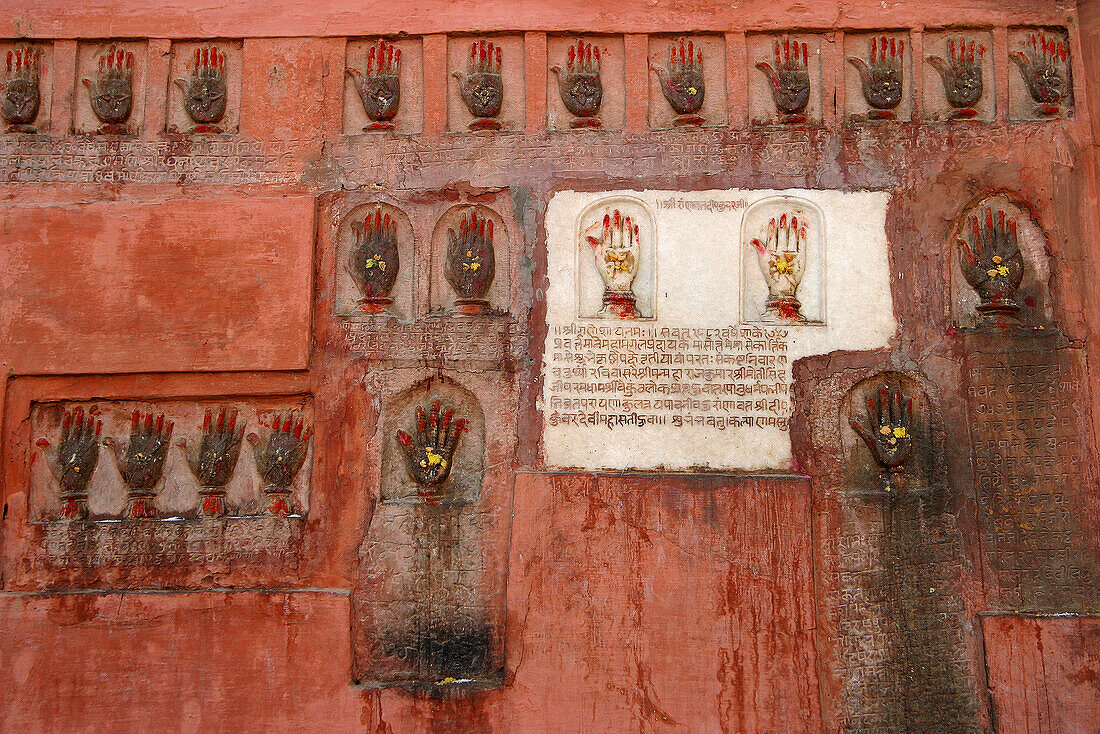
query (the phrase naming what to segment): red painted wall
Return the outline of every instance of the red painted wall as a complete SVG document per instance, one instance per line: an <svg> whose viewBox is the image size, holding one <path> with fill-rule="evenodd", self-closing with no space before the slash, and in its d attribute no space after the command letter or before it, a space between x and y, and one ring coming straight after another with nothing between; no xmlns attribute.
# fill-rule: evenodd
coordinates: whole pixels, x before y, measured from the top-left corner
<svg viewBox="0 0 1100 734"><path fill-rule="evenodd" d="M1097 328L1098 159L1100 3L963 0L956 2L507 2L151 4L131 1L83 3L0 4L0 39L50 42L49 122L37 135L0 135L0 345L4 504L0 641L0 731L646 732L771 733L866 731L1081 733L1098 731L1099 587L1052 580L1040 602L1024 610L1005 603L985 539L964 375L978 353L1034 351L1035 344L960 338L947 319L951 237L959 211L988 192L1008 191L1032 212L1048 237L1058 346L1037 348L1085 366L1071 428L1081 437L1079 484L1067 487L1085 564L1100 564L1094 441ZM596 474L548 469L540 458L539 366L545 335L545 202L558 189L883 188L894 195L886 222L899 336L884 352L828 355L796 366L794 437L798 471L780 475ZM314 417L308 505L289 566L215 559L59 572L40 547L46 531L34 522L35 405L61 401L267 401L309 395ZM371 628L358 610L389 588L372 575L373 545L400 535L379 528L385 413L394 396L446 377L479 400L484 419L483 560L476 570L502 665L496 684L471 689L352 686ZM902 517L892 531L879 512L846 504L837 412L828 392L884 370L921 374L933 389L946 501L933 512ZM926 32L975 26L990 30L994 45L995 119L972 123L931 123L937 97L915 93L912 121L858 127L844 119L845 33L906 29L918 63ZM362 353L350 349L338 309L337 231L342 213L376 200L402 207L416 236L411 307L422 329L409 337L387 332ZM491 206L508 228L500 299L509 316L474 334L441 322L431 226L450 206L464 202ZM724 40L725 123L704 131L650 130L649 35L702 31ZM346 40L378 35L420 38L422 71L402 92L421 99L423 114L413 135L348 136L344 120ZM608 90L622 95L622 129L577 133L547 131L548 36L578 32L620 37L625 73ZM524 91L512 131L482 138L448 131L448 38L503 32L522 39L524 65L507 73ZM822 125L793 131L750 126L748 35L791 29L821 36ZM172 42L197 38L240 39L239 134L207 138L166 134ZM74 67L81 44L106 38L147 39L143 127L124 140L73 134L74 108L85 94ZM1009 120L1009 33L1020 26L1066 28L1073 64L1073 114L1043 123ZM849 564L863 553L874 572L892 557L905 572L873 581L905 592L875 603L898 612L881 634L868 630ZM933 560L905 565L865 538L877 532ZM934 574L945 608L912 598ZM943 689L912 684L944 672L959 676ZM1037 577L1060 572L1056 558L1033 566ZM871 669L888 671L883 681L858 678ZM859 667L881 652L890 665Z"/></svg>

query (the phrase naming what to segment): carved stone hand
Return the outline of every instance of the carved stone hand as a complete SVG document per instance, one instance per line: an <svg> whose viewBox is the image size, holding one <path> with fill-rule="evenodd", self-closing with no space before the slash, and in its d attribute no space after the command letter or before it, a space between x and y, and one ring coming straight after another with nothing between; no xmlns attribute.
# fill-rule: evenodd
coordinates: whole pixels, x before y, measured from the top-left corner
<svg viewBox="0 0 1100 734"><path fill-rule="evenodd" d="M431 504L438 504L439 499L434 488L447 480L453 465L453 457L460 435L468 428L465 419L454 419L455 409L449 406L441 410L440 401L436 400L431 403L430 412L426 415L423 407L417 405L415 437L400 429L395 434L405 456L410 477L419 485L418 494Z"/></svg>
<svg viewBox="0 0 1100 734"><path fill-rule="evenodd" d="M869 117L881 119L892 119L897 116L893 111L902 101L904 77L903 67L905 40L883 37L871 39L869 50L870 63L859 57L849 57L848 61L858 69L861 78L863 95L870 108Z"/></svg>
<svg viewBox="0 0 1100 734"><path fill-rule="evenodd" d="M1018 66L1031 96L1041 114L1053 115L1058 113L1069 92L1068 80L1068 51L1065 43L1039 33L1030 35L1024 50L1011 53L1010 57Z"/></svg>
<svg viewBox="0 0 1100 734"><path fill-rule="evenodd" d="M385 305L391 302L389 295L395 283L399 268L399 256L397 242L397 222L378 208L366 216L362 228L352 225L356 240L348 262L348 272L365 297L359 301L361 309L369 313L386 313Z"/></svg>
<svg viewBox="0 0 1100 734"><path fill-rule="evenodd" d="M44 452L48 466L60 485L62 504L61 516L66 519L83 519L87 517L87 488L98 462L99 452L99 439L102 423L89 414L85 420L83 408L78 408L74 411L64 411L56 451ZM35 443L42 448L52 448L49 439L41 438Z"/></svg>
<svg viewBox="0 0 1100 734"><path fill-rule="evenodd" d="M221 131L215 125L223 119L227 108L228 94L226 75L226 56L215 46L196 49L195 56L189 80L176 79L175 83L183 93L183 106L190 119L196 123L195 131Z"/></svg>
<svg viewBox="0 0 1100 734"><path fill-rule="evenodd" d="M489 291L495 275L494 228L493 220L487 217L478 217L477 209L471 208L461 219L458 230L448 229L448 242L444 265L444 277L459 296L459 302L482 302Z"/></svg>
<svg viewBox="0 0 1100 734"><path fill-rule="evenodd" d="M556 65L550 69L557 77L560 96L567 109L578 118L571 122L572 127L599 127L601 123L597 117L602 101L603 92L600 71L600 48L578 39L575 49L570 45L566 69Z"/></svg>
<svg viewBox="0 0 1100 734"><path fill-rule="evenodd" d="M977 309L982 315L1013 320L1019 309L1014 297L1023 279L1023 257L1018 245L1017 223L1015 219L1007 218L1004 211L998 211L995 217L993 210L987 208L983 214L971 215L969 219L969 237L957 239L960 268L968 284L978 292L981 302Z"/></svg>
<svg viewBox="0 0 1100 734"><path fill-rule="evenodd" d="M237 426L237 413L235 409L227 411L223 407L215 422L209 409L205 413L200 444L194 448L185 437L176 443L183 451L191 471L200 485L200 494L203 498L202 513L208 516L219 516L225 513L224 497L226 493L226 486L231 479L238 460L244 431L244 422Z"/></svg>
<svg viewBox="0 0 1100 734"><path fill-rule="evenodd" d="M867 414L865 423L851 417L850 424L862 438L877 462L887 475L884 479L884 488L887 492L892 490L889 474L900 474L905 461L909 458L912 446L912 398L904 398L900 385L892 387L882 384L876 394L867 395Z"/></svg>
<svg viewBox="0 0 1100 734"><path fill-rule="evenodd" d="M984 45L962 39L949 39L949 60L939 56L930 56L926 58L939 73L942 78L946 97L949 103L955 110L952 117L972 117L978 113L973 107L981 99L983 92L983 85L981 61L985 51Z"/></svg>
<svg viewBox="0 0 1100 734"><path fill-rule="evenodd" d="M264 507L267 514L287 516L291 511L291 487L307 456L311 431L305 427L301 414L292 411L286 414L277 413L273 418L272 425L263 441L254 433L248 434L247 438L252 447L257 469L264 484L263 491L270 502Z"/></svg>
<svg viewBox="0 0 1100 734"><path fill-rule="evenodd" d="M705 120L696 114L702 107L705 97L705 82L703 72L703 63L702 48L696 49L691 41L680 38L678 45L674 43L670 45L667 69L655 66L653 70L658 76L662 93L672 108L680 116L673 124L702 124Z"/></svg>
<svg viewBox="0 0 1100 734"><path fill-rule="evenodd" d="M771 83L773 99L781 115L781 121L787 123L802 122L806 119L804 113L808 104L810 92L810 79L808 71L808 44L793 42L787 37L782 44L777 40L774 45L775 66L763 61L756 63L757 68L762 71Z"/></svg>
<svg viewBox="0 0 1100 734"><path fill-rule="evenodd" d="M784 320L799 321L804 319L800 311L800 303L797 297L797 291L804 275L807 253L808 224L805 217L800 221L795 213L784 213L777 219L773 217L769 221L766 240L752 239L751 244L757 252L759 262L769 293L765 307L767 311Z"/></svg>
<svg viewBox="0 0 1100 734"><path fill-rule="evenodd" d="M636 298L633 292L633 285L639 270L641 251L641 241L639 225L628 216L623 216L617 208L613 213L605 209L600 237L586 236L587 243L593 248L596 268L605 286L604 306L598 315L622 318L635 318L637 314L635 307Z"/></svg>
<svg viewBox="0 0 1100 734"><path fill-rule="evenodd" d="M41 51L27 46L7 52L7 72L1 85L4 94L0 102L0 113L13 131L34 132L33 124L38 115L41 101L40 80Z"/></svg>
<svg viewBox="0 0 1100 734"><path fill-rule="evenodd" d="M98 120L104 124L100 132L125 132L124 125L130 116L133 104L133 54L122 48L112 46L98 60L98 69L94 80L85 77L82 82L88 90L91 107Z"/></svg>
<svg viewBox="0 0 1100 734"><path fill-rule="evenodd" d="M368 117L373 122L364 130L376 130L391 129L395 126L392 122L398 111L400 103L400 81L399 72L401 51L392 44L380 39L377 44L369 49L365 71L361 72L354 68L347 68L346 73L352 77Z"/></svg>
<svg viewBox="0 0 1100 734"><path fill-rule="evenodd" d="M104 439L104 443L113 456L123 481L127 487L128 502L127 515L136 519L151 518L156 514L151 500L156 494L156 487L162 477L165 462L170 445L173 423L165 420L163 414L155 418L151 413L143 415L136 409L132 415L131 433L127 447L123 451L116 440L109 436Z"/></svg>
<svg viewBox="0 0 1100 734"><path fill-rule="evenodd" d="M461 98L470 112L475 118L468 126L474 129L500 129L500 122L493 119L501 112L503 100L502 56L500 48L481 40L472 44L466 72L457 71L453 74L458 81Z"/></svg>

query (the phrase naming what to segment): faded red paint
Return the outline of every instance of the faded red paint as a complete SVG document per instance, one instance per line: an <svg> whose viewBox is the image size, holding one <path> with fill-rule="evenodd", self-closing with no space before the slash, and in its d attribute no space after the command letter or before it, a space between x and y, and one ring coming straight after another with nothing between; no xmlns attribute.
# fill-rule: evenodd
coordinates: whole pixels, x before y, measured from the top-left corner
<svg viewBox="0 0 1100 734"><path fill-rule="evenodd" d="M976 353L1013 352L1013 338L975 337L949 323L951 240L960 212L991 192L1003 191L1033 214L1049 238L1055 322L1067 337L1050 361L1095 362L1100 318L1097 271L1100 3L1026 0L771 2L498 2L195 4L46 0L0 12L3 37L50 41L48 138L96 145L73 134L78 48L103 38L148 39L146 79L168 79L173 40L240 39L240 139L165 135L171 88L149 84L136 141L155 147L143 164L104 153L93 180L23 181L31 163L0 162L0 362L9 372L3 392L3 591L0 595L0 730L491 732L840 732L850 712L842 651L849 634L839 545L884 522L880 512L842 499L849 469L839 405L821 386L849 388L884 369L923 377L935 412L939 459L927 472L953 489L930 531L898 521L897 538L924 551L957 542L947 577L964 636L954 660L984 730L1032 734L1093 732L1100 717L1095 596L1046 593L1039 619L1011 616L984 523L971 451L974 403L957 392ZM540 460L537 366L543 349L546 272L542 207L557 189L791 187L891 190L887 226L900 333L891 350L808 359L796 369L795 463L807 474L757 477L686 475L618 476L546 471ZM41 528L30 522L26 487L38 453L28 420L33 401L268 398L309 394L315 402L312 492L294 565L247 563L55 572L33 561ZM486 413L484 500L493 508L481 553L504 649L501 687L467 693L353 689L353 598L373 589L359 558L378 508L387 400L407 384L440 374L472 388ZM351 355L337 316L337 223L357 205L380 202L401 208L418 240L402 267L418 273L407 316L441 324L454 299L442 275L445 245L432 228L457 204L489 206L499 217L491 304L507 311L500 339L530 337L527 351L501 346L477 363L426 355ZM921 69L932 33L976 26L989 29L994 120L933 124L940 78L912 99L912 121L846 126L853 71L845 60L845 37L906 29L913 69ZM411 136L344 136L345 39L407 34L419 41L423 75L402 85L403 99L420 98L424 111ZM821 125L778 131L752 127L755 35L790 31L820 36ZM1066 120L1010 123L1009 35L1017 26L1068 27L1075 110ZM469 48L475 33L523 51L502 73L523 90L500 115L513 129L500 137L459 135L450 43ZM704 60L719 75L704 130L663 130L675 115L655 89L649 54L691 30L724 47L725 57ZM554 52L578 37L609 40L622 77L604 77L604 130L548 132L548 112L558 108ZM1100 504L1092 445L1100 371L1091 364L1071 415L1084 451L1074 518L1095 550ZM227 172L201 162L212 146L242 144ZM123 177L155 157L162 167L143 180Z"/></svg>

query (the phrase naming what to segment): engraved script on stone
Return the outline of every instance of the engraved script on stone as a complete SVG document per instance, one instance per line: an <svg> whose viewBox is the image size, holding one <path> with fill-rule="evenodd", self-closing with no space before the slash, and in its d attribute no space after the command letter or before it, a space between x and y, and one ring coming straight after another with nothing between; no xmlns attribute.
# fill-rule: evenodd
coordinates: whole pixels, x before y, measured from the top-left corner
<svg viewBox="0 0 1100 734"><path fill-rule="evenodd" d="M788 425L791 414L791 366L797 358L843 349L885 348L895 331L885 228L888 194L881 192L731 190L690 192L656 191L558 192L549 203L546 219L548 245L547 340L544 352L542 410L547 465L591 469L742 470L789 469L792 456ZM588 213L630 198L654 216L652 320L595 320L582 306L586 295L604 289L585 235ZM745 218L760 202L785 200L820 213L821 230L810 243L820 251L808 259L803 281L814 284L814 312L807 321L758 323L768 291L756 252L747 252ZM753 293L760 302L754 309L746 302Z"/></svg>

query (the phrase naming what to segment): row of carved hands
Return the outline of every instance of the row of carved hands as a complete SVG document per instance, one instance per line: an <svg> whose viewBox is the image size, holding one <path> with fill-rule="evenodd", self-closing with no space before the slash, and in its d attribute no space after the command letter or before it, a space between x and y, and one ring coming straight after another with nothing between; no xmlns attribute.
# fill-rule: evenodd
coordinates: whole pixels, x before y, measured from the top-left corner
<svg viewBox="0 0 1100 734"><path fill-rule="evenodd" d="M83 78L82 82L88 90L92 110L98 120L108 126L122 126L130 117L133 107L134 55L123 47L112 45L96 59L94 77ZM226 57L216 46L196 49L188 78L173 80L182 91L184 109L195 123L207 125L220 121L225 113L227 100ZM39 85L42 69L41 50L26 47L7 52L7 72L0 84L3 93L0 112L10 125L30 125L37 117L41 96Z"/></svg>
<svg viewBox="0 0 1100 734"><path fill-rule="evenodd" d="M1044 114L1056 114L1069 93L1069 73L1068 50L1065 42L1041 33L1031 33L1020 50L1011 53L1009 57L1019 68L1030 95ZM864 98L877 116L887 116L901 103L904 74L904 40L883 36L872 38L869 44L868 58L849 57L848 61L856 67L860 74ZM975 114L973 108L983 95L982 60L986 50L983 44L960 37L948 39L948 58L932 55L927 60L941 74L948 103L965 117Z"/></svg>
<svg viewBox="0 0 1100 734"><path fill-rule="evenodd" d="M642 244L642 235L638 223L617 209L607 208L602 218L584 231L584 239L593 250L596 266L605 286L609 291L622 293L629 292L638 273ZM761 268L772 296L794 296L805 270L808 234L808 223L805 217L800 221L797 213L785 213L770 219L765 239L753 239L750 243L758 254Z"/></svg>
<svg viewBox="0 0 1100 734"><path fill-rule="evenodd" d="M124 447L111 435L101 441L112 454L119 473L131 496L152 496L162 476L170 445L174 424L162 415L144 414L136 410L132 414L130 437ZM90 413L85 417L82 407L64 413L55 449L46 437L35 442L45 450L46 462L59 483L66 506L87 494L87 488L98 463L102 422ZM194 446L184 437L176 443L183 451L190 469L204 493L222 494L236 467L245 430L245 422L237 423L237 411L222 409L215 421L210 410L206 412L200 442ZM253 432L246 436L253 450L256 466L267 491L288 492L307 455L310 434L299 413L275 414L270 428L263 439ZM288 514L288 506L273 508L278 514Z"/></svg>
<svg viewBox="0 0 1100 734"><path fill-rule="evenodd" d="M1031 96L1044 112L1053 114L1068 94L1068 48L1063 41L1035 32L1010 58L1018 65ZM382 39L369 49L366 69L348 68L370 119L385 124L396 116L400 101L400 49ZM206 126L219 122L225 114L227 95L225 55L214 46L197 49L188 79L175 79L183 94L185 110L195 123ZM95 79L82 79L89 92L93 113L106 125L121 125L130 117L133 97L133 54L113 45L97 60L98 72ZM850 56L849 61L859 69L865 99L874 110L885 112L897 107L902 99L904 40L883 37L870 40L868 59ZM774 64L763 60L756 65L769 79L776 106L788 121L800 120L808 102L810 87L807 46L787 38L774 44ZM482 40L473 42L466 72L455 71L463 101L476 118L489 119L499 114L503 100L500 48ZM41 51L28 47L8 51L6 75L0 85L4 94L0 110L9 125L28 125L36 119L40 103ZM570 46L567 67L553 66L563 101L573 114L585 119L597 114L602 99L599 48L578 40L576 48ZM693 114L701 108L705 92L702 51L682 39L671 45L667 68L653 67L666 100L681 115ZM964 39L949 40L949 59L931 55L928 60L941 73L949 103L955 108L970 109L982 95L981 46Z"/></svg>
<svg viewBox="0 0 1100 734"><path fill-rule="evenodd" d="M344 267L363 294L361 305L366 311L373 304L387 301L396 280L400 264L397 220L380 207L367 214L361 225L357 223L352 224L355 241ZM474 300L484 299L491 287L495 274L494 223L491 217L479 216L476 208L471 208L463 213L457 226L448 228L444 267L445 278L461 299Z"/></svg>

